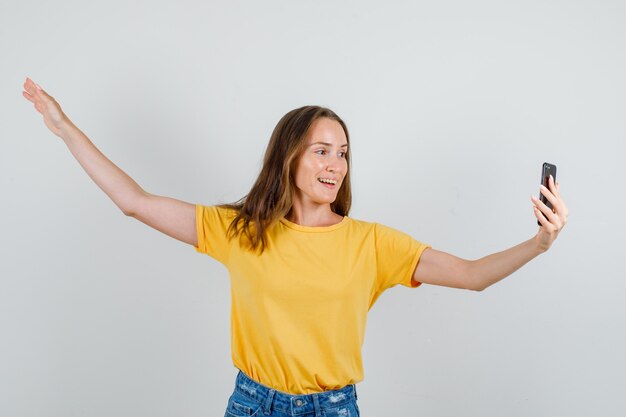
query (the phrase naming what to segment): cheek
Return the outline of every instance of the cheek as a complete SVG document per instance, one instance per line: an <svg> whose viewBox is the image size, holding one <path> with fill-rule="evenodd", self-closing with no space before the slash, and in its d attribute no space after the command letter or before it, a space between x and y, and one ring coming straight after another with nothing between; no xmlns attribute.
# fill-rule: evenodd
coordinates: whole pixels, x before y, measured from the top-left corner
<svg viewBox="0 0 626 417"><path fill-rule="evenodd" d="M315 174L317 169L309 162L305 161L301 161L301 162L295 176L296 184L300 187L305 187L313 185L316 181Z"/></svg>
<svg viewBox="0 0 626 417"><path fill-rule="evenodd" d="M304 178L308 178L309 180L317 175L317 174L322 168L320 163L314 160L303 160L301 166L300 173L300 177L304 179Z"/></svg>
<svg viewBox="0 0 626 417"><path fill-rule="evenodd" d="M342 164L341 172L342 178L346 178L345 177L348 173L349 170L348 166L347 161L344 161L343 166Z"/></svg>

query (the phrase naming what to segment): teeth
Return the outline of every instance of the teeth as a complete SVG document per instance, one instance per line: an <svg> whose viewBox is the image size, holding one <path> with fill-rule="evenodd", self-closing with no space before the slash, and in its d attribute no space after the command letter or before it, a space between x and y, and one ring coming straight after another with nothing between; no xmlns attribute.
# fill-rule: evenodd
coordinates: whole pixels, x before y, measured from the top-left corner
<svg viewBox="0 0 626 417"><path fill-rule="evenodd" d="M334 185L338 181L326 179L322 178L318 178L319 181L322 182L332 184Z"/></svg>

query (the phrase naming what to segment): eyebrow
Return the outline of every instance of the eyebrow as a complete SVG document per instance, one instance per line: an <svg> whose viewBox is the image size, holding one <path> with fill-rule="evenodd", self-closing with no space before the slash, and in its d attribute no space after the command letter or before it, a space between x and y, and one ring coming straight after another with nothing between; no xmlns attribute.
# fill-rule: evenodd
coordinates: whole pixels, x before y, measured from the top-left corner
<svg viewBox="0 0 626 417"><path fill-rule="evenodd" d="M310 144L309 147L320 144L328 146L332 146L332 144L327 142L317 142ZM343 147L348 147L348 144L344 144L340 146Z"/></svg>

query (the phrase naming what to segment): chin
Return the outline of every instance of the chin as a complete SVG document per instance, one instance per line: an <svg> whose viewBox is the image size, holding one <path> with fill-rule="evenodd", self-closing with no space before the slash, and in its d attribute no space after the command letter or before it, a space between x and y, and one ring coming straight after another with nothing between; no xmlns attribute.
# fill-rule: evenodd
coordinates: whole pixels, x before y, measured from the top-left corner
<svg viewBox="0 0 626 417"><path fill-rule="evenodd" d="M328 204L333 203L336 199L336 197L331 199L327 198L326 199L322 198L314 200L315 203L320 204Z"/></svg>

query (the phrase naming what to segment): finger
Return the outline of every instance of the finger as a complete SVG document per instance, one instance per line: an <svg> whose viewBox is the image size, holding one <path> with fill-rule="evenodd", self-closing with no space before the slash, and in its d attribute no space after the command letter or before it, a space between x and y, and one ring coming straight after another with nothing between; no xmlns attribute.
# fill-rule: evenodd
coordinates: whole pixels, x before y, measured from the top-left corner
<svg viewBox="0 0 626 417"><path fill-rule="evenodd" d="M566 213L567 209L564 202L559 194L555 195L551 193L542 185L540 185L541 192L548 200L552 204L553 210L557 215L562 216L562 214Z"/></svg>
<svg viewBox="0 0 626 417"><path fill-rule="evenodd" d="M539 186L539 191L552 205L556 211L561 211L561 197L558 193L556 194L553 193L545 187L546 186L542 184L540 185Z"/></svg>
<svg viewBox="0 0 626 417"><path fill-rule="evenodd" d="M558 231L562 228L560 219L548 210L548 213L544 212L540 207L533 207L533 208L537 218L544 227L548 230L554 230Z"/></svg>
<svg viewBox="0 0 626 417"><path fill-rule="evenodd" d="M22 93L25 98L30 101L34 103L35 103L35 101L29 93L25 91L22 92Z"/></svg>
<svg viewBox="0 0 626 417"><path fill-rule="evenodd" d="M533 212L538 221L540 222L542 226L546 227L549 223L536 206L533 206Z"/></svg>
<svg viewBox="0 0 626 417"><path fill-rule="evenodd" d="M24 91L23 90L22 94L25 98L34 104L36 106L34 106L37 111L43 114L42 111L42 107L41 100L36 98L36 97L31 96L28 92Z"/></svg>
<svg viewBox="0 0 626 417"><path fill-rule="evenodd" d="M546 205L546 204L537 199L536 204L539 210L548 218L548 222L553 226L554 226L556 230L560 230L563 224L562 213L556 210L558 209L554 207L552 209Z"/></svg>
<svg viewBox="0 0 626 417"><path fill-rule="evenodd" d="M33 81L29 79L28 81L30 85L30 91L28 92L32 91L32 95L40 97L49 97L49 96L38 84Z"/></svg>
<svg viewBox="0 0 626 417"><path fill-rule="evenodd" d="M545 214L548 219L550 223L555 223L557 215L548 206L538 199L536 197L532 196L532 200L534 204L541 212Z"/></svg>
<svg viewBox="0 0 626 417"><path fill-rule="evenodd" d="M554 195L558 197L559 195L555 180L553 176L551 174L549 177L549 184L550 190Z"/></svg>
<svg viewBox="0 0 626 417"><path fill-rule="evenodd" d="M32 96L36 96L38 95L37 93L41 90L37 89L36 85L31 79L27 78L26 82L24 84L24 89Z"/></svg>
<svg viewBox="0 0 626 417"><path fill-rule="evenodd" d="M547 188L543 185L540 185L540 193L545 196L548 201L554 206L558 204L558 198Z"/></svg>
<svg viewBox="0 0 626 417"><path fill-rule="evenodd" d="M552 193L556 195L557 195L558 191L556 185L556 183L553 176L551 174L549 177L549 188Z"/></svg>
<svg viewBox="0 0 626 417"><path fill-rule="evenodd" d="M30 85L28 78L25 83L24 81L23 88L28 94L33 95L35 94L35 90L31 84Z"/></svg>
<svg viewBox="0 0 626 417"><path fill-rule="evenodd" d="M41 89L38 85L36 85L38 88L37 93L38 97L39 97L46 102L49 102L54 101L54 98L48 94L45 90Z"/></svg>

